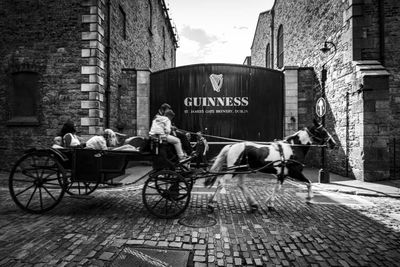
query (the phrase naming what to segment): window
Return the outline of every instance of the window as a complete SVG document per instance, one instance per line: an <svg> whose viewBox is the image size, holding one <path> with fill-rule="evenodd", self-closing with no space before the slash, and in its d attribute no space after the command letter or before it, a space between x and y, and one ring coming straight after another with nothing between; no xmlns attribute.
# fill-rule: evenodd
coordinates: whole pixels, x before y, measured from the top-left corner
<svg viewBox="0 0 400 267"><path fill-rule="evenodd" d="M149 13L148 16L149 14L148 22L149 20L148 28L150 33L152 33L153 19L153 12L151 0L148 0L148 7Z"/></svg>
<svg viewBox="0 0 400 267"><path fill-rule="evenodd" d="M20 71L12 74L12 86L10 94L10 99L11 117L7 124L12 125L34 125L38 124L37 116L38 98L38 88L39 74L35 72L27 71Z"/></svg>
<svg viewBox="0 0 400 267"><path fill-rule="evenodd" d="M283 37L283 27L281 24L278 30L277 43L277 66L278 68L282 68L284 63L284 49L283 44L284 46Z"/></svg>
<svg viewBox="0 0 400 267"><path fill-rule="evenodd" d="M163 46L163 58L165 61L166 47L166 42L165 37L166 39L165 33L165 29L163 26L162 30Z"/></svg>
<svg viewBox="0 0 400 267"><path fill-rule="evenodd" d="M266 60L266 68L271 68L271 56L270 45L268 42L266 49L266 56L265 54Z"/></svg>
<svg viewBox="0 0 400 267"><path fill-rule="evenodd" d="M148 53L149 59L149 68L152 68L152 54L149 49Z"/></svg>
<svg viewBox="0 0 400 267"><path fill-rule="evenodd" d="M119 8L119 17L120 33L121 37L125 40L126 40L126 15L122 7L120 5Z"/></svg>

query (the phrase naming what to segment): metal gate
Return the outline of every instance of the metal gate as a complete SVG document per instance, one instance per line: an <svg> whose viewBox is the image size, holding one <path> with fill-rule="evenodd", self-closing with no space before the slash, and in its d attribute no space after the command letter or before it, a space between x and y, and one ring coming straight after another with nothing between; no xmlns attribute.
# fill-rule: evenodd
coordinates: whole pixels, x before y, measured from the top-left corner
<svg viewBox="0 0 400 267"><path fill-rule="evenodd" d="M274 139L283 137L283 114L284 110L283 73L279 71L263 68L243 65L221 64L197 64L159 71L151 74L150 81L150 96L151 118L156 113L159 106L163 103L169 103L176 114L174 121L178 128L193 132L201 131L209 135L227 138L254 141L270 141ZM215 139L213 141L225 141Z"/></svg>

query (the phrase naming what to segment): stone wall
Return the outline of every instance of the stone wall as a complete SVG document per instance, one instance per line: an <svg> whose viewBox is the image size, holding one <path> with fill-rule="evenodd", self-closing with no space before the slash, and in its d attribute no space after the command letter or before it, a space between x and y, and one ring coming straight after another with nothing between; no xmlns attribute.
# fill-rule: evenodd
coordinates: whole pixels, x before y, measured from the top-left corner
<svg viewBox="0 0 400 267"><path fill-rule="evenodd" d="M251 48L251 65L263 67L266 67L266 49L268 44L272 45L270 38L271 34L270 27L272 18L270 10L265 12L260 13L258 20L256 29Z"/></svg>
<svg viewBox="0 0 400 267"><path fill-rule="evenodd" d="M311 109L314 102L322 93L321 82L321 71L323 67L328 71L325 89L328 106L328 111L325 117L326 127L335 134L339 149L328 150L329 169L335 172L362 180L379 180L389 178L387 162L384 157L393 158L393 154L389 154L388 143L399 134L398 108L400 88L399 61L400 49L398 45L400 34L395 29L399 28L398 14L400 3L396 1L384 0L380 1L362 0L353 1L345 0L314 1L276 0L272 10L260 14L252 49L252 65L265 66L265 48L268 43L272 44L273 66L277 69L277 56L276 37L279 26L283 25L284 37L284 66L293 66L311 68L304 80L299 70L298 102L299 110L299 127L310 119ZM388 94L372 94L372 100L363 89L368 83L381 92L386 90ZM326 40L330 51L324 54L320 50ZM371 120L373 116L386 116L386 120ZM381 145L371 144L371 139L375 140ZM274 26L272 32L269 22ZM385 109L384 105L391 107Z"/></svg>
<svg viewBox="0 0 400 267"><path fill-rule="evenodd" d="M136 1L124 0L115 1L99 0L70 0L42 1L27 0L23 1L0 1L0 23L2 31L0 35L0 104L0 131L4 134L0 135L0 169L10 169L11 164L22 155L23 150L32 147L49 147L63 125L69 118L75 122L81 135L86 139L90 135L100 133L106 125L107 110L106 101L109 92L110 106L109 127L131 134L137 134L136 120L137 116L136 70L141 69L155 71L175 66L175 38L163 1L153 0L140 0ZM12 95L13 91L12 74L20 71L35 72L39 74L39 90L37 108L37 118L15 119L12 115ZM122 33L123 25L121 13L125 13L125 37ZM149 7L150 1L152 8L152 22L150 28ZM109 17L108 3L111 3ZM108 50L110 62L108 71ZM109 18L111 22L109 31L108 22Z"/></svg>

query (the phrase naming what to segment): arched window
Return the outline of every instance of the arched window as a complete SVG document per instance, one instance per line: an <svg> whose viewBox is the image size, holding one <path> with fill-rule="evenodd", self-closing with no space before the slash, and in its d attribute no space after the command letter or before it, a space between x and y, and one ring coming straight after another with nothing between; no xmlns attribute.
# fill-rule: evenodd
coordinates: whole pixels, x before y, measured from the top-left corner
<svg viewBox="0 0 400 267"><path fill-rule="evenodd" d="M271 68L271 60L270 49L270 45L268 42L266 49L266 56L265 54L266 60L266 68Z"/></svg>
<svg viewBox="0 0 400 267"><path fill-rule="evenodd" d="M119 6L119 17L120 33L121 36L125 41L126 37L126 16L125 12L121 6Z"/></svg>
<svg viewBox="0 0 400 267"><path fill-rule="evenodd" d="M152 33L153 19L153 10L151 0L148 0L149 17L149 23L148 28L150 32L151 33Z"/></svg>
<svg viewBox="0 0 400 267"><path fill-rule="evenodd" d="M282 68L284 64L284 49L283 32L283 27L281 24L278 30L277 43L277 66L278 68Z"/></svg>
<svg viewBox="0 0 400 267"><path fill-rule="evenodd" d="M148 54L149 64L149 68L152 68L152 54L150 50L148 50Z"/></svg>

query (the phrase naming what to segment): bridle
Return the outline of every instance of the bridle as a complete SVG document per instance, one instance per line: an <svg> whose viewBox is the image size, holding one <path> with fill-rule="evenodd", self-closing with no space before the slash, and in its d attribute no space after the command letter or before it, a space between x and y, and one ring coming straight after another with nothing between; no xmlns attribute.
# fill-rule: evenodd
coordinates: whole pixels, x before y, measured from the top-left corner
<svg viewBox="0 0 400 267"><path fill-rule="evenodd" d="M320 130L324 131L324 132L327 136L328 137L324 138L318 136L312 131L307 128L305 128L306 131L312 140L316 140L316 141L319 145L323 145L326 146L330 140L333 140L333 138L325 128L324 129L322 125L320 125L314 129L316 130Z"/></svg>

